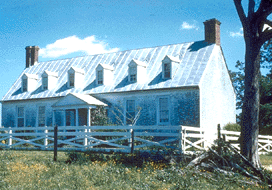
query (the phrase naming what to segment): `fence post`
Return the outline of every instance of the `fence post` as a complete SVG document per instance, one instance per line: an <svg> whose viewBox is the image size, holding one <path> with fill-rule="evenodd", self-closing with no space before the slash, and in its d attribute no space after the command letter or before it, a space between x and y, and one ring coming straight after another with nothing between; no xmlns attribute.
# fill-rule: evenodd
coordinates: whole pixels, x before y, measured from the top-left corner
<svg viewBox="0 0 272 190"><path fill-rule="evenodd" d="M181 131L183 131L183 136L182 134L183 138L182 136L183 141L183 145L182 149L183 153L185 153L186 143L186 128L185 128Z"/></svg>
<svg viewBox="0 0 272 190"><path fill-rule="evenodd" d="M88 143L86 142L88 142L87 135L88 129L86 127L85 132L84 145L86 149L88 147L86 147Z"/></svg>
<svg viewBox="0 0 272 190"><path fill-rule="evenodd" d="M179 141L179 146L180 154L183 154L183 150L182 147L183 149L182 144L182 140L183 136L182 131L182 126L180 126L179 133L179 139L178 143Z"/></svg>
<svg viewBox="0 0 272 190"><path fill-rule="evenodd" d="M130 143L131 149L131 154L133 154L134 150L134 130L132 129L130 129L131 137L131 141L130 139L131 143L130 141L131 145Z"/></svg>
<svg viewBox="0 0 272 190"><path fill-rule="evenodd" d="M48 132L48 129L45 129L44 133L45 131L45 135L44 144L45 148L47 148L48 144L48 134L47 136Z"/></svg>
<svg viewBox="0 0 272 190"><path fill-rule="evenodd" d="M220 125L219 123L217 127L218 133L218 141L221 137L221 130Z"/></svg>
<svg viewBox="0 0 272 190"><path fill-rule="evenodd" d="M54 128L54 161L57 161L57 154L58 140L57 141L58 137L58 127L57 124Z"/></svg>
<svg viewBox="0 0 272 190"><path fill-rule="evenodd" d="M12 129L13 128L9 127L9 140L8 143L10 149L12 145Z"/></svg>

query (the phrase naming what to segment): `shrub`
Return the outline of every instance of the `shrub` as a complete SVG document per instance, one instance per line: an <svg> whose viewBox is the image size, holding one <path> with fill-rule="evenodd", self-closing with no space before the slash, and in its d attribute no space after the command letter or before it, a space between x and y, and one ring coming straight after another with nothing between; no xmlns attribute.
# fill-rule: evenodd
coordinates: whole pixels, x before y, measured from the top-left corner
<svg viewBox="0 0 272 190"><path fill-rule="evenodd" d="M226 124L223 128L225 130L232 131L236 131L240 132L241 130L241 126L239 124L235 123L230 123Z"/></svg>

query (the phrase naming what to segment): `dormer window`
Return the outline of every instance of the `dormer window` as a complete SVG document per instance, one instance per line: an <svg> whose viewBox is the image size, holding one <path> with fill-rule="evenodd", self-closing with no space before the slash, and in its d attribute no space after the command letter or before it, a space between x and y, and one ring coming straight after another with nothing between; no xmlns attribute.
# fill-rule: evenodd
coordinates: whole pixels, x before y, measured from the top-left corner
<svg viewBox="0 0 272 190"><path fill-rule="evenodd" d="M135 66L131 66L129 69L129 81L132 82L137 82L137 67Z"/></svg>
<svg viewBox="0 0 272 190"><path fill-rule="evenodd" d="M128 66L129 67L128 72L128 78L129 82L133 83L135 82L139 83L143 83L146 82L146 65L145 63L138 60L132 59Z"/></svg>
<svg viewBox="0 0 272 190"><path fill-rule="evenodd" d="M97 68L96 69L96 84L99 85L108 85L112 84L113 78L113 70L114 70L112 66L104 64L100 64L102 63L98 64Z"/></svg>
<svg viewBox="0 0 272 190"><path fill-rule="evenodd" d="M177 58L172 56L166 55L164 59L162 61L162 75L163 79L170 79L174 77L176 72L179 67L180 60Z"/></svg>
<svg viewBox="0 0 272 190"><path fill-rule="evenodd" d="M97 73L97 81L98 85L103 85L103 70L98 70Z"/></svg>
<svg viewBox="0 0 272 190"><path fill-rule="evenodd" d="M48 88L48 78L49 77L46 76L42 77L42 86L43 90L47 90Z"/></svg>
<svg viewBox="0 0 272 190"><path fill-rule="evenodd" d="M23 78L22 81L22 91L25 92L27 91L27 78Z"/></svg>
<svg viewBox="0 0 272 190"><path fill-rule="evenodd" d="M78 88L82 87L82 85L84 81L84 72L85 74L84 70L78 68L72 67L68 70L68 81L67 83L69 88Z"/></svg>
<svg viewBox="0 0 272 190"><path fill-rule="evenodd" d="M57 73L48 71L46 69L42 75L42 89L45 90L50 90L54 88L57 83L58 75Z"/></svg>
<svg viewBox="0 0 272 190"><path fill-rule="evenodd" d="M29 74L25 73L22 77L21 79L22 84L21 88L22 92L30 92L35 90L37 85L38 76L34 74Z"/></svg>
<svg viewBox="0 0 272 190"><path fill-rule="evenodd" d="M69 77L68 84L69 82L69 87L74 87L75 77L74 73L69 73Z"/></svg>

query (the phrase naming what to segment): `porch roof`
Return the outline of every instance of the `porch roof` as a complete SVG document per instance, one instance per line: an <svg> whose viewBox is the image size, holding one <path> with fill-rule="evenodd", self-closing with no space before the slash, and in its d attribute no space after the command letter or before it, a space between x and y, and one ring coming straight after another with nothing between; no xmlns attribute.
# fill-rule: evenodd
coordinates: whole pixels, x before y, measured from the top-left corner
<svg viewBox="0 0 272 190"><path fill-rule="evenodd" d="M85 108L89 107L94 108L97 106L108 106L108 105L90 95L81 94L73 93L69 93L69 94L63 97L58 101L54 104L52 106L53 109L62 108Z"/></svg>

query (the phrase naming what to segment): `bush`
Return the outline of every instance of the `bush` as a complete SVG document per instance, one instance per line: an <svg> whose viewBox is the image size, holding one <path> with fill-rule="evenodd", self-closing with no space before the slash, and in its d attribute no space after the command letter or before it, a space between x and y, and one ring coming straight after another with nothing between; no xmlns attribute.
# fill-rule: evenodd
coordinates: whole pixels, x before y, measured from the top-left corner
<svg viewBox="0 0 272 190"><path fill-rule="evenodd" d="M240 132L241 130L241 126L239 124L235 123L230 123L226 124L223 128L225 130L232 131L236 131Z"/></svg>

